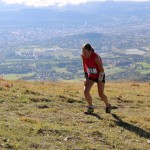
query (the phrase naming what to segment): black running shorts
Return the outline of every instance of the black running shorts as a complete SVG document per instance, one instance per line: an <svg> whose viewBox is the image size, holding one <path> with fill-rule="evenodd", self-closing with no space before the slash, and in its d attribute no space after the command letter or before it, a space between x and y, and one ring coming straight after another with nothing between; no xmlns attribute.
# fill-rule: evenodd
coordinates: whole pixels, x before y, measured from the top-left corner
<svg viewBox="0 0 150 150"><path fill-rule="evenodd" d="M98 77L97 79L93 79L89 77L88 76L89 80L95 81L94 82L98 83ZM102 82L105 83L105 74L104 74Z"/></svg>

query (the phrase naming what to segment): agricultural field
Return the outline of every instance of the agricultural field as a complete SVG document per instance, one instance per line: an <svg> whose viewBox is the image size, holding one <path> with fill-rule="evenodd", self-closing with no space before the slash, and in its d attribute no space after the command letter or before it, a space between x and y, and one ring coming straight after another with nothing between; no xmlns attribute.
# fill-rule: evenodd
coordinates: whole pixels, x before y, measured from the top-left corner
<svg viewBox="0 0 150 150"><path fill-rule="evenodd" d="M62 48L58 46L43 47L39 46L30 45L30 48L23 46L25 48L20 48L16 50L14 54L0 63L0 74L3 75L5 79L9 79L34 80L50 80L54 81L71 80L78 80L83 79L83 73L81 55L81 49L76 49ZM143 81L149 81L150 65L148 54L148 47L146 48L142 48L141 50L137 49L129 49L123 50L119 49L115 49L111 52L96 51L101 57L103 61L106 76L109 81L116 80L126 80L124 79ZM136 78L132 76L136 74ZM126 53L130 52L130 54Z"/></svg>

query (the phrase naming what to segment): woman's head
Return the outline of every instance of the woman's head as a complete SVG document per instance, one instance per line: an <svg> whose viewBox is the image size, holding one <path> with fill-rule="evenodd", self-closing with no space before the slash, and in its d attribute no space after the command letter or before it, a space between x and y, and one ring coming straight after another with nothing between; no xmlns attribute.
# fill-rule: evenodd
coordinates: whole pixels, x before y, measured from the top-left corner
<svg viewBox="0 0 150 150"><path fill-rule="evenodd" d="M85 58L87 58L91 56L91 54L94 50L90 44L84 44L82 47L82 53Z"/></svg>

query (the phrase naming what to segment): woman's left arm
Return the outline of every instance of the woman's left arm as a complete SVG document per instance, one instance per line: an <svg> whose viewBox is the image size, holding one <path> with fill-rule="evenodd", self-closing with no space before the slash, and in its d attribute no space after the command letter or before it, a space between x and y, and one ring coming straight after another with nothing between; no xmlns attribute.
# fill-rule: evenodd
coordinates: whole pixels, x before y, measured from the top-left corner
<svg viewBox="0 0 150 150"><path fill-rule="evenodd" d="M97 56L95 60L96 64L97 64L100 71L99 74L99 78L97 79L101 82L103 79L105 74L104 71L102 60L100 56Z"/></svg>
<svg viewBox="0 0 150 150"><path fill-rule="evenodd" d="M100 56L97 56L95 59L96 64L97 64L100 71L100 72L104 72L104 70L102 60Z"/></svg>

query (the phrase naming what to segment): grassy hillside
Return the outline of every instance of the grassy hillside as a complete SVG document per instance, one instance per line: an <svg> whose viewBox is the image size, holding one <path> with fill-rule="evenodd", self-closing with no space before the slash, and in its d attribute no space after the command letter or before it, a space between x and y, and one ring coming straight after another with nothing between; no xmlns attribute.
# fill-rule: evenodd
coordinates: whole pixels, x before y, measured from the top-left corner
<svg viewBox="0 0 150 150"><path fill-rule="evenodd" d="M91 92L93 96L95 107L96 105L95 113L91 115L84 114L87 105L83 96L83 83L79 81L77 82L35 82L13 81L9 81L1 79L0 84L0 149L3 150L7 149L30 150L38 149L39 150L107 150L111 149L116 150L148 150L150 146L148 143L148 138L150 141L150 83L106 83L106 93L114 108L111 114L106 114L104 110L104 106L103 102L99 100L97 93L96 84L93 88Z"/></svg>

